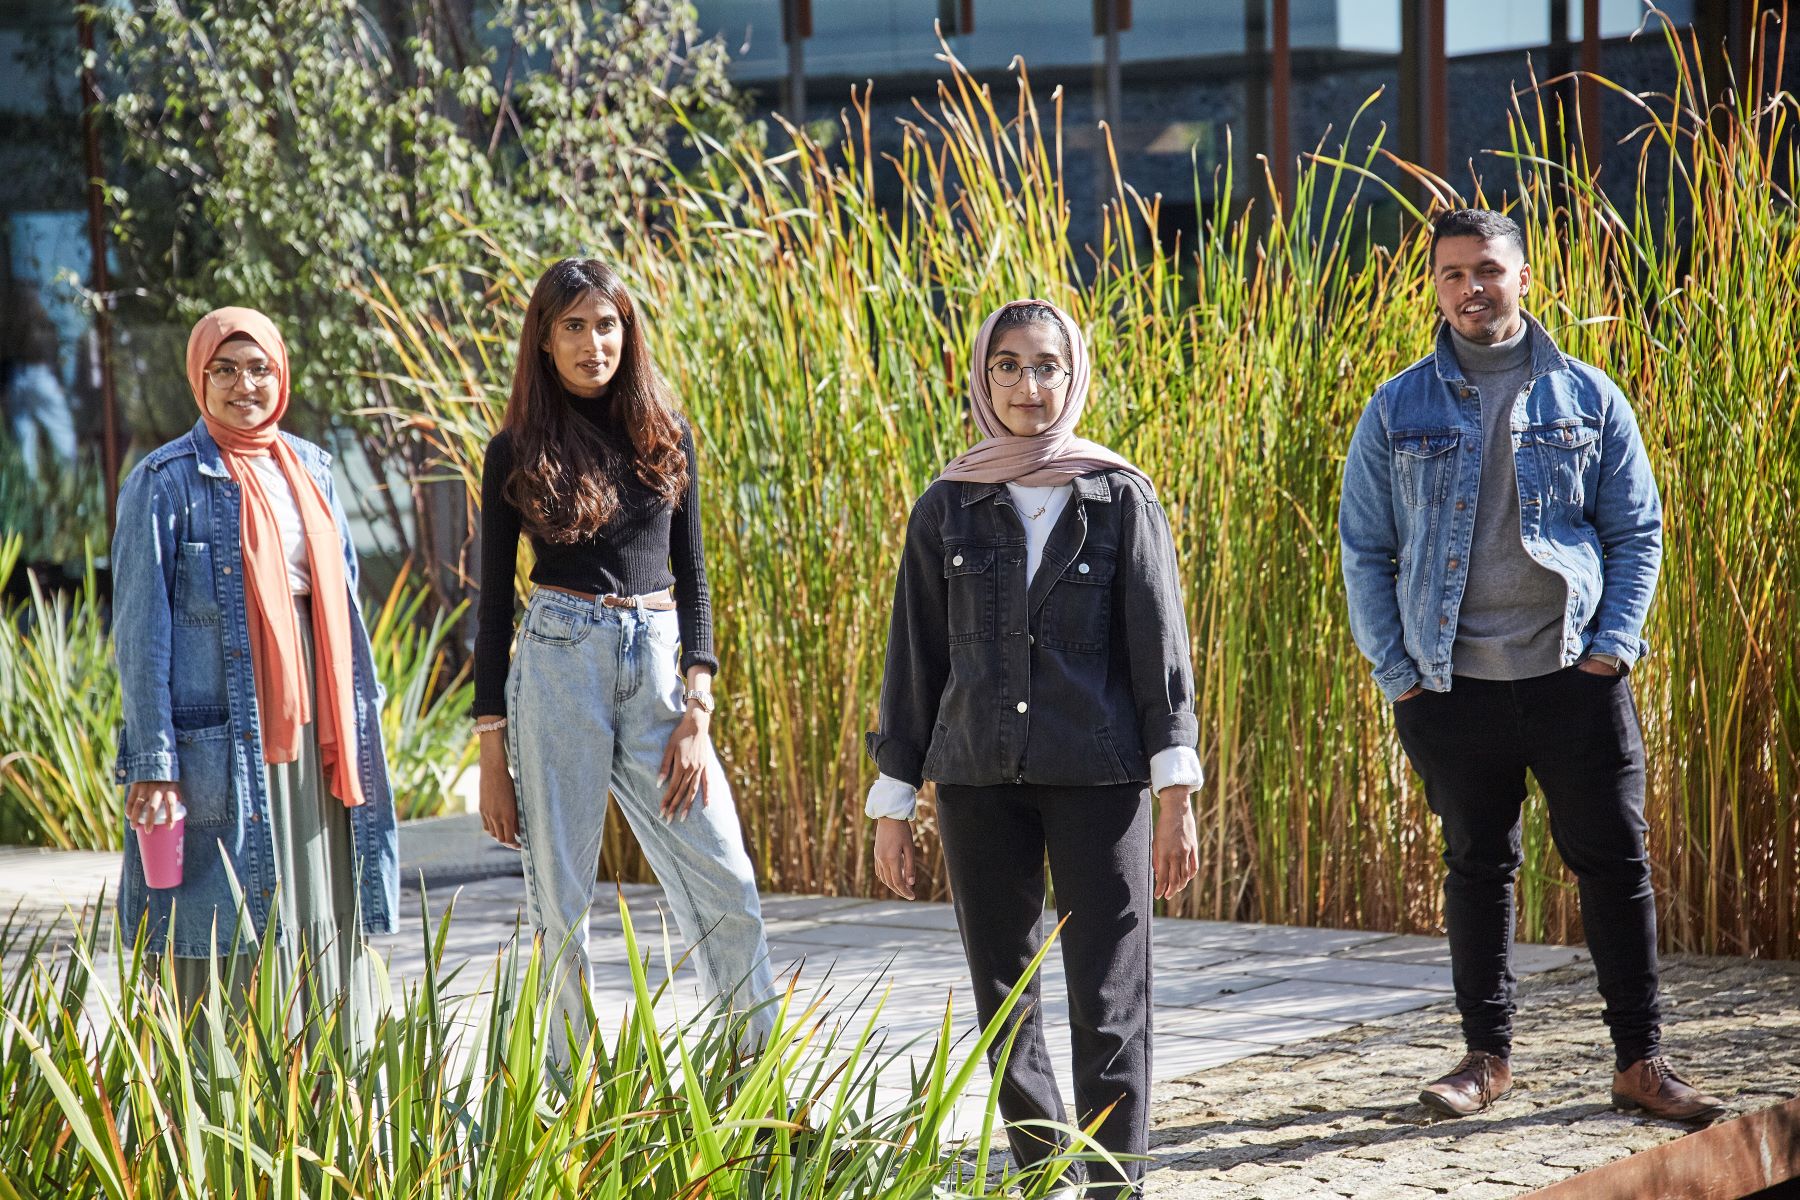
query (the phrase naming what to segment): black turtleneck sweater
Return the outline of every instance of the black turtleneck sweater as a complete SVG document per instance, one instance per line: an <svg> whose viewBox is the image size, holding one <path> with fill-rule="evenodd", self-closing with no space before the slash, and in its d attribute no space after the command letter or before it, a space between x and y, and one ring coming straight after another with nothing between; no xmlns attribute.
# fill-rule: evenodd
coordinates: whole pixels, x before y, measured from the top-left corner
<svg viewBox="0 0 1800 1200"><path fill-rule="evenodd" d="M713 649L709 590L705 573L696 453L691 430L683 420L681 447L688 461L688 489L673 507L658 497L627 468L633 451L624 433L610 425L605 397L589 400L566 395L572 410L595 425L615 453L608 457L618 465L619 512L594 536L566 545L530 537L535 557L530 581L595 594L644 595L674 586L682 646L681 671L698 664L718 668ZM515 466L511 435L503 430L489 442L482 477L481 557L473 714L479 717L505 715L505 684L515 629L514 579L523 517L502 492Z"/></svg>

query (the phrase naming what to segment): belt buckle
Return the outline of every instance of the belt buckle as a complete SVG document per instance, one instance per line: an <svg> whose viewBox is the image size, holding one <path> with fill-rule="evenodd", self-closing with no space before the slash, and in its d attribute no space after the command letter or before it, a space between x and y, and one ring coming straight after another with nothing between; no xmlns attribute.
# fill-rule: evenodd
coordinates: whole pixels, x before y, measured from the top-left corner
<svg viewBox="0 0 1800 1200"><path fill-rule="evenodd" d="M620 596L610 594L604 598L604 602L607 606L616 608L637 609L639 605L639 598L635 596Z"/></svg>

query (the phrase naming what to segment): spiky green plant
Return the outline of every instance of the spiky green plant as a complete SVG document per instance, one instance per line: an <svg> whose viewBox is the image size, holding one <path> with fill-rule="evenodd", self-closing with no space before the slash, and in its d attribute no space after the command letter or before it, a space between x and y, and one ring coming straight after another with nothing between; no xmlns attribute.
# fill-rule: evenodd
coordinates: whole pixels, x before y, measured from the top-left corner
<svg viewBox="0 0 1800 1200"><path fill-rule="evenodd" d="M341 1007L312 1003L302 1026L289 1018L302 996L283 987L268 943L244 1004L234 1009L212 994L189 1019L170 1000L173 978L137 942L115 947L109 974L104 959L106 923L98 917L69 944L58 945L9 924L0 928L0 1197L56 1195L136 1200L230 1195L288 1200L596 1197L600 1200L658 1200L701 1196L830 1200L999 1195L1010 1186L1041 1197L1077 1158L1099 1156L1081 1131L1068 1131L1082 1149L1028 1174L991 1170L985 1138L973 1147L947 1133L954 1105L973 1087L1023 983L988 1029L959 1043L951 1009L925 1045L885 1046L879 995L860 1008L834 1008L822 992L803 1004L792 989L780 999L774 1034L758 1054L740 1054L741 1018L664 1022L628 910L620 906L634 998L617 1028L599 1030L580 1047L566 1081L549 1067L553 994L536 947L504 950L476 986L442 965L454 914L420 926L425 952L421 977L401 988L378 971L384 1012L368 1044L354 1049L337 1033ZM876 1091L910 1080L903 1100ZM994 1097L989 1089L984 1134L991 1134Z"/></svg>

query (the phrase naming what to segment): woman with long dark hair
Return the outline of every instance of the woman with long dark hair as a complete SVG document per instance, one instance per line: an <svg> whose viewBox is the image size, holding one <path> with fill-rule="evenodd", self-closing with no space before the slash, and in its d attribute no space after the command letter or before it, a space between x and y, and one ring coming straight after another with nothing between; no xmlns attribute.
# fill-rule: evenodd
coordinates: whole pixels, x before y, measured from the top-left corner
<svg viewBox="0 0 1800 1200"><path fill-rule="evenodd" d="M709 740L715 658L701 527L698 465L693 436L650 358L640 311L613 270L592 259L564 259L544 272L527 307L504 425L488 446L482 481L482 558L474 708L481 745L481 814L491 836L523 851L530 919L556 965L553 1055L565 1063L564 1018L578 1048L588 1029L581 993L588 980L588 914L610 788L655 872L712 996L750 1014L746 1043L761 1041L772 1023L773 982L755 882L730 793ZM521 534L531 543L533 591L508 665L514 634L514 581Z"/></svg>

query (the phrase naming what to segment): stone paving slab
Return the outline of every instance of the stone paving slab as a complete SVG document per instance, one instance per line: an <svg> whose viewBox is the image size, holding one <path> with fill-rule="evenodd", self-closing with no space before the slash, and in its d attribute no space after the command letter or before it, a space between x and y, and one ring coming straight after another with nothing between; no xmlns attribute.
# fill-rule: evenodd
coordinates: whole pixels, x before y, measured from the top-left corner
<svg viewBox="0 0 1800 1200"><path fill-rule="evenodd" d="M1248 953L1230 962L1233 967L1254 975L1393 988L1436 991L1448 994L1452 991L1450 966L1425 965L1389 960L1364 958L1352 950L1335 956L1280 955Z"/></svg>

